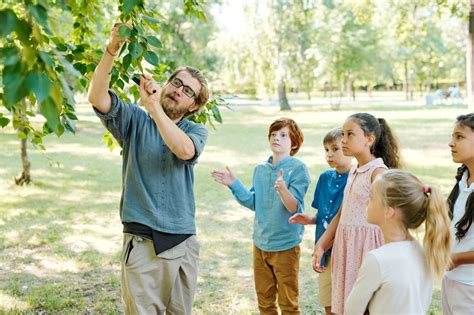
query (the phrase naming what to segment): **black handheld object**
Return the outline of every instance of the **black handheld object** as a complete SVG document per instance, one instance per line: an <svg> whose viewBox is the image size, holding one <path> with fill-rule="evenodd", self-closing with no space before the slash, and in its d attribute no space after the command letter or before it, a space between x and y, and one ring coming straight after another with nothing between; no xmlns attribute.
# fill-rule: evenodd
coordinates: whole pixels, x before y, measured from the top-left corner
<svg viewBox="0 0 474 315"><path fill-rule="evenodd" d="M140 82L141 74L137 73L132 75L132 80L138 85L140 85ZM153 93L156 93L156 90L153 90Z"/></svg>
<svg viewBox="0 0 474 315"><path fill-rule="evenodd" d="M132 80L138 85L140 85L140 80L141 74L135 73L137 74L133 74L132 76Z"/></svg>

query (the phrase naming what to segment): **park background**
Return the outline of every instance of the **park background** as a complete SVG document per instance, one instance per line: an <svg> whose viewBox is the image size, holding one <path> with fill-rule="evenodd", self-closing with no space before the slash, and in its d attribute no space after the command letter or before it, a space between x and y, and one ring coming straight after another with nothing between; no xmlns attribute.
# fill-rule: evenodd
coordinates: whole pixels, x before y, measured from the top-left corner
<svg viewBox="0 0 474 315"><path fill-rule="evenodd" d="M122 0L118 1L6 1L0 3L0 69L1 73L0 134L0 313L59 314L114 314L122 312L119 295L120 283L121 226L118 214L121 186L121 160L120 151L93 113L84 95L92 73L105 48L109 31L116 21L129 22L133 30L122 29L123 36L130 36L132 41L123 51L112 74L114 90L135 102L138 90L128 82L132 73L146 71L162 82L176 65L188 64L200 68L209 79L213 98L204 112L190 118L209 127L209 141L196 167L195 186L198 236L201 246L199 282L194 305L195 314L249 314L258 312L252 274L252 212L238 205L233 199L229 190L213 181L209 172L229 165L248 187L255 164L269 157L267 130L271 122L282 116L294 118L303 129L305 141L297 157L304 161L310 170L312 182L305 200L306 214L315 214L310 204L318 176L326 167L321 140L328 130L341 124L351 113L363 111L388 120L400 142L404 166L426 182L440 187L446 197L453 184L456 168L447 145L456 116L471 111L470 62L469 1L453 0L376 0L344 1L331 0L199 1L183 0L161 1ZM310 259L314 238L314 226L308 226L302 243L300 294L302 314L319 314L317 274L312 271ZM435 314L441 313L439 284L436 284L430 311ZM453 97L453 87L460 93Z"/></svg>

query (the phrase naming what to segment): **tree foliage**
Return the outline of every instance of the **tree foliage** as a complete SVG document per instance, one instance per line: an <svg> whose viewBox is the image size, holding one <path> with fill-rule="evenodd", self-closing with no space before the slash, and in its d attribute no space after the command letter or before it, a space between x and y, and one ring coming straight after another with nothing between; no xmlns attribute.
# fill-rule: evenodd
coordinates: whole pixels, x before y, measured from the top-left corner
<svg viewBox="0 0 474 315"><path fill-rule="evenodd" d="M206 9L201 0L176 0L163 16L160 12L166 1L122 0L115 1L83 0L57 1L50 0L3 1L0 5L0 20L2 27L0 31L0 61L2 92L0 96L2 105L11 115L0 114L0 126L5 127L11 123L21 139L30 139L39 149L44 150L43 137L53 133L60 137L65 131L75 132L76 113L74 96L77 91L84 91L100 58L104 51L108 35L114 21L129 24L120 28L120 33L123 38L130 38L131 42L123 47L112 71L110 86L115 88L120 96L128 100L128 94L138 99L138 88L131 83L131 75L136 72L146 72L152 74L158 81L164 81L177 63L183 61L183 56L190 55L191 49L174 58L176 51L170 48L175 42L168 40L168 36L180 36L169 25L182 25L192 20L206 21ZM190 118L204 124L212 119L221 122L221 117L217 105L223 102L216 100L203 112ZM202 23L201 28L212 28ZM174 10L181 5L182 11ZM41 120L39 125L32 120ZM197 59L187 58L191 62Z"/></svg>

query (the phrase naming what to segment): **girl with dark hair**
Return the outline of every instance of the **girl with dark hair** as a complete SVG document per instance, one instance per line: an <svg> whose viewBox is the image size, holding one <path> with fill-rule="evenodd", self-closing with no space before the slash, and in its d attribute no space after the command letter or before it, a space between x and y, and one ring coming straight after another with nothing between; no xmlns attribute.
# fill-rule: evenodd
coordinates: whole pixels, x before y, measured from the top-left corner
<svg viewBox="0 0 474 315"><path fill-rule="evenodd" d="M444 275L442 286L443 296L442 298L444 314L465 314L472 313L474 306L474 228L472 227L474 215L474 113L458 116L452 134L452 139L449 145L451 149L452 158L454 162L462 164L458 169L456 177L457 183L453 188L448 198L449 214L451 218L451 228L453 236L453 245L451 257L452 263L450 270Z"/></svg>
<svg viewBox="0 0 474 315"><path fill-rule="evenodd" d="M356 157L358 165L351 168L344 192L343 202L337 214L315 246L313 253L313 269L317 272L325 271L321 266L321 259L325 251L334 243L332 254L332 313L344 314L344 304L357 277L357 273L361 264L364 254L383 245L384 241L382 232L378 226L367 223L367 206L370 198L371 184L378 174L385 172L387 168L397 168L400 164L399 151L397 143L393 136L391 131L384 119L378 119L367 113L358 113L348 117L343 126L343 134L342 147L344 155Z"/></svg>

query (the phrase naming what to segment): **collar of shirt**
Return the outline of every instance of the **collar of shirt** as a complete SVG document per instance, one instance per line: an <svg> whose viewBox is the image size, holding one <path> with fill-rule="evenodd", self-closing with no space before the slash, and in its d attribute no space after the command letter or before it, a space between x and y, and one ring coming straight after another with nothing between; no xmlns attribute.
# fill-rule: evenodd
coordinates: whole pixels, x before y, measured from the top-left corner
<svg viewBox="0 0 474 315"><path fill-rule="evenodd" d="M280 168L288 162L292 160L292 158L293 157L289 156L280 161L274 166L273 165L273 156L270 156L267 161L266 163L270 166L275 169L279 169Z"/></svg>
<svg viewBox="0 0 474 315"><path fill-rule="evenodd" d="M384 165L383 159L381 158L377 158L359 167L357 164L357 166L353 166L353 168L351 172L353 174L357 172L358 173L362 173L366 172L372 168L373 167L379 165Z"/></svg>
<svg viewBox="0 0 474 315"><path fill-rule="evenodd" d="M463 175L460 181L459 182L459 186L460 190L462 190L466 192L470 192L474 191L474 182L468 187L467 183L468 177L468 171L466 170L463 174Z"/></svg>

